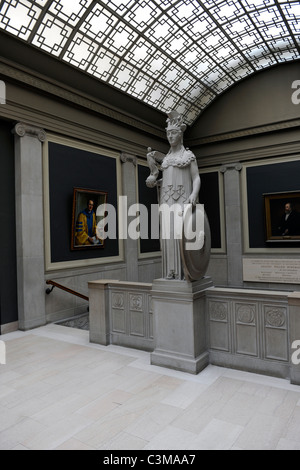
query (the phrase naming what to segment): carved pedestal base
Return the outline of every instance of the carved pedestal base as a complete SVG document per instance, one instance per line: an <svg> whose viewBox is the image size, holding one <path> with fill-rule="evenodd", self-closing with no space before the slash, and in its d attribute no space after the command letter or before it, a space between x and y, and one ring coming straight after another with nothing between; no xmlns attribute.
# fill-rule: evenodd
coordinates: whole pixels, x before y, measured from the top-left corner
<svg viewBox="0 0 300 470"><path fill-rule="evenodd" d="M151 364L170 368L194 374L198 373L208 365L209 361L206 333L205 296L205 290L212 286L211 278L205 277L200 280L191 282L183 281L160 279L155 280L153 284L152 291L154 322L154 335L156 347L151 355Z"/></svg>

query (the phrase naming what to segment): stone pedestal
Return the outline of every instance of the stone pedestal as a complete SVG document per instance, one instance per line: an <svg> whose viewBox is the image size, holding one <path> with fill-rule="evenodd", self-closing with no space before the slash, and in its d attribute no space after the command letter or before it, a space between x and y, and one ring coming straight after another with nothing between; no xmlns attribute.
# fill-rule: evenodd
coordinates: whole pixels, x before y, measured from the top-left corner
<svg viewBox="0 0 300 470"><path fill-rule="evenodd" d="M200 280L191 282L174 280L158 279L153 282L152 295L154 322L154 328L155 348L151 355L151 364L170 368L194 374L198 373L208 365L209 361L206 333L205 290L213 285L210 277L205 277Z"/></svg>

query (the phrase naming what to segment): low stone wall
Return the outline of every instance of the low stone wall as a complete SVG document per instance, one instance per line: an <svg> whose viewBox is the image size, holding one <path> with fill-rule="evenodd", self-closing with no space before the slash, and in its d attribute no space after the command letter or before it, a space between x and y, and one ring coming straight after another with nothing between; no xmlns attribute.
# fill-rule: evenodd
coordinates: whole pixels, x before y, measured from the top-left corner
<svg viewBox="0 0 300 470"><path fill-rule="evenodd" d="M89 308L90 330L90 341L96 343L105 345L112 344L148 351L152 351L154 347L153 324L153 317L151 307L151 294L152 284L148 283L142 283L128 282L113 280L101 280L89 282Z"/></svg>
<svg viewBox="0 0 300 470"><path fill-rule="evenodd" d="M205 306L203 310L206 340L209 363L226 367L290 379L291 383L300 384L300 360L300 292L273 291L208 287L205 291ZM90 341L105 345L112 344L150 351L155 349L155 332L153 328L152 295L153 286L149 283L135 283L112 280L89 281L90 314ZM203 326L197 331L199 324L195 328L194 334L203 336ZM292 361L293 351L296 361Z"/></svg>
<svg viewBox="0 0 300 470"><path fill-rule="evenodd" d="M289 330L288 299L288 292L276 292L240 289L225 289L211 288L206 291L207 307L207 318L210 352L210 363L218 365L287 378L290 373L290 353Z"/></svg>

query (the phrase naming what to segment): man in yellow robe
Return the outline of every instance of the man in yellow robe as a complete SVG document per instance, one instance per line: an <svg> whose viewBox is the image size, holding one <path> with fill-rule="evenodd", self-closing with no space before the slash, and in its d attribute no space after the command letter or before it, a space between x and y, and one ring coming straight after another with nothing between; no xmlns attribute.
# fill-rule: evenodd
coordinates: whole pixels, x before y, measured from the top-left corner
<svg viewBox="0 0 300 470"><path fill-rule="evenodd" d="M96 235L96 217L94 209L94 200L88 200L87 207L86 209L79 213L76 224L75 237L75 241L76 245L92 245L100 243Z"/></svg>

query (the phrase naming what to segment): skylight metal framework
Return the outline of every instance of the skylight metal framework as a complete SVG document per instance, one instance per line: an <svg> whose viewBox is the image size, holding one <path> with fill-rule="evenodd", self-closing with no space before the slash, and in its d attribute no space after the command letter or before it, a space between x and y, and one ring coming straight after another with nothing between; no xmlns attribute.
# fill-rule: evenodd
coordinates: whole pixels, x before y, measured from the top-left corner
<svg viewBox="0 0 300 470"><path fill-rule="evenodd" d="M1 0L0 5L0 28L60 59L163 112L175 108L183 114L187 123L191 125L201 112L217 95L242 78L254 72L279 63L300 58L300 1L291 0L140 0Z"/></svg>

